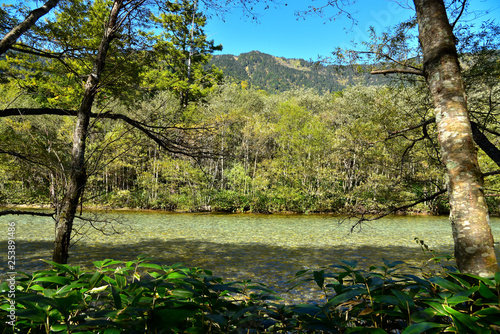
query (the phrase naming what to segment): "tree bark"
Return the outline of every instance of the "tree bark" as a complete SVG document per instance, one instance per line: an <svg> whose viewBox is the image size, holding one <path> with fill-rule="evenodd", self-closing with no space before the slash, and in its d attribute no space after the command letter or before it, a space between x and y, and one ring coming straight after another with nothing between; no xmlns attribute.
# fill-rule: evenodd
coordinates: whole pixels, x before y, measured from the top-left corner
<svg viewBox="0 0 500 334"><path fill-rule="evenodd" d="M71 159L71 170L65 195L60 208L56 216L55 241L53 255L53 261L57 263L67 263L69 254L69 249L73 223L78 205L80 201L87 179L85 167L85 157L86 141L88 133L88 129L92 115L92 107L98 88L100 80L105 64L106 56L113 38L116 32L118 23L118 15L123 5L123 0L115 0L112 7L107 25L106 24L104 35L99 46L91 73L89 75L85 84L84 96L77 112L77 120L73 136L73 145Z"/></svg>
<svg viewBox="0 0 500 334"><path fill-rule="evenodd" d="M20 36L30 29L36 22L38 19L46 14L53 8L58 4L59 0L48 0L43 6L32 11L25 20L15 27L8 33L4 37L0 42L0 55L7 51L17 40Z"/></svg>
<svg viewBox="0 0 500 334"><path fill-rule="evenodd" d="M488 210L483 191L483 181L476 154L467 105L466 95L458 60L454 34L448 19L443 0L414 0L419 30L419 36L424 58L424 74L430 89L435 110L439 141L448 184L448 193L451 210L450 215L455 247L455 256L459 271L484 276L491 275L499 270L494 250L494 242L490 227Z"/></svg>

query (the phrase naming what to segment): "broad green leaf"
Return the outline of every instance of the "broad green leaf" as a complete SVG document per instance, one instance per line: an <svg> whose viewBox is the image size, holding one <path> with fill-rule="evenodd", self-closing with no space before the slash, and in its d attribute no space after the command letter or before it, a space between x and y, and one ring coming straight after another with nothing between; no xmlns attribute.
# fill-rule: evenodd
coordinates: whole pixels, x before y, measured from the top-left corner
<svg viewBox="0 0 500 334"><path fill-rule="evenodd" d="M443 304L436 302L426 301L426 303L430 306L435 310L436 310L439 315L444 316L449 316L449 315L447 311L443 306Z"/></svg>
<svg viewBox="0 0 500 334"><path fill-rule="evenodd" d="M342 262L351 268L353 268L357 267L358 261L356 260L349 260L351 261L345 260L341 260L341 262Z"/></svg>
<svg viewBox="0 0 500 334"><path fill-rule="evenodd" d="M122 301L119 293L113 285L111 286L112 292L112 294L114 302L115 308L119 310L122 309Z"/></svg>
<svg viewBox="0 0 500 334"><path fill-rule="evenodd" d="M168 274L167 275L167 279L186 278L185 277L187 276L183 273L177 272L172 272Z"/></svg>
<svg viewBox="0 0 500 334"><path fill-rule="evenodd" d="M390 295L375 295L371 298L377 303L381 303L389 305L397 305L399 301L399 299L394 296Z"/></svg>
<svg viewBox="0 0 500 334"><path fill-rule="evenodd" d="M120 289L124 289L127 284L127 280L125 276L121 274L115 274L115 278L117 283L117 287Z"/></svg>
<svg viewBox="0 0 500 334"><path fill-rule="evenodd" d="M122 332L122 330L115 328L109 328L104 330L103 334L121 334Z"/></svg>
<svg viewBox="0 0 500 334"><path fill-rule="evenodd" d="M176 289L172 291L172 295L181 298L186 298L186 299L194 297L193 296L193 292L185 289Z"/></svg>
<svg viewBox="0 0 500 334"><path fill-rule="evenodd" d="M467 314L457 311L446 305L443 305L443 308L450 314L453 319L457 321L457 320L467 327L474 331L474 333L482 333L486 330L485 329L477 325L477 322L478 318L476 317L471 316Z"/></svg>
<svg viewBox="0 0 500 334"><path fill-rule="evenodd" d="M68 278L63 276L46 276L42 277L39 277L34 280L34 282L47 282L54 283L62 285L64 285L68 284L72 281Z"/></svg>
<svg viewBox="0 0 500 334"><path fill-rule="evenodd" d="M405 262L401 261L396 261L390 262L384 258L382 259L384 263L388 268L392 268L398 266L396 265L405 264Z"/></svg>
<svg viewBox="0 0 500 334"><path fill-rule="evenodd" d="M482 282L480 282L479 286L479 290L478 290L482 297L489 299L497 300L498 301L499 296L495 293ZM494 287L496 286L494 285L489 285Z"/></svg>
<svg viewBox="0 0 500 334"><path fill-rule="evenodd" d="M437 328L445 328L449 326L449 325L437 323L429 322L423 322L419 323L413 324L407 327L402 333L403 334L419 334L424 332L430 329Z"/></svg>
<svg viewBox="0 0 500 334"><path fill-rule="evenodd" d="M226 326L228 320L224 317L222 315L216 314L207 314L206 317L216 323L222 326Z"/></svg>
<svg viewBox="0 0 500 334"><path fill-rule="evenodd" d="M421 311L411 314L411 320L416 323L425 322L433 318L437 313L437 311L432 308L428 308Z"/></svg>
<svg viewBox="0 0 500 334"><path fill-rule="evenodd" d="M438 276L430 277L429 281L437 285L449 290L453 292L460 292L465 290L465 288Z"/></svg>
<svg viewBox="0 0 500 334"><path fill-rule="evenodd" d="M453 296L453 297L446 299L446 301L449 305L453 306L457 304L468 302L473 300L465 296Z"/></svg>
<svg viewBox="0 0 500 334"><path fill-rule="evenodd" d="M18 319L26 318L36 323L40 323L43 324L46 320L46 315L44 311L40 309L17 309L16 311L16 315Z"/></svg>
<svg viewBox="0 0 500 334"><path fill-rule="evenodd" d="M485 308L475 312L474 315L485 315L500 314L500 309L498 308L492 307L488 307L486 308ZM499 316L499 320L500 322L500 318Z"/></svg>
<svg viewBox="0 0 500 334"><path fill-rule="evenodd" d="M92 276L89 281L89 288L91 289L95 288L96 285L102 280L105 275L104 274L97 271L92 275Z"/></svg>
<svg viewBox="0 0 500 334"><path fill-rule="evenodd" d="M334 297L327 302L325 306L326 307L333 307L352 299L353 298L367 293L367 290L363 288L358 288L356 289L350 290L343 293Z"/></svg>
<svg viewBox="0 0 500 334"><path fill-rule="evenodd" d="M314 271L313 274L314 280L319 288L322 289L323 289L324 285L324 278L325 280L324 274L324 270L320 270L322 271Z"/></svg>
<svg viewBox="0 0 500 334"><path fill-rule="evenodd" d="M151 263L141 263L137 266L143 268L149 268L153 269L162 270L162 266L157 264Z"/></svg>
<svg viewBox="0 0 500 334"><path fill-rule="evenodd" d="M302 314L308 314L314 316L315 316L323 311L319 306L308 304L301 304L293 306L293 310L297 313Z"/></svg>
<svg viewBox="0 0 500 334"><path fill-rule="evenodd" d="M384 330L380 328L360 327L352 327L354 328L349 328L344 332L347 334L352 333L361 334L368 333L373 334L386 334L388 333Z"/></svg>
<svg viewBox="0 0 500 334"><path fill-rule="evenodd" d="M403 308L407 310L408 310L414 307L414 302L412 298L408 295L405 293L398 290L391 289L391 292L397 297L399 301L399 305Z"/></svg>
<svg viewBox="0 0 500 334"><path fill-rule="evenodd" d="M87 291L87 293L94 294L92 293L97 293L101 292L105 290L110 286L107 285L103 285L105 286L96 287L92 289Z"/></svg>
<svg viewBox="0 0 500 334"><path fill-rule="evenodd" d="M53 332L59 332L67 330L67 326L64 324L55 324L50 327L52 333Z"/></svg>

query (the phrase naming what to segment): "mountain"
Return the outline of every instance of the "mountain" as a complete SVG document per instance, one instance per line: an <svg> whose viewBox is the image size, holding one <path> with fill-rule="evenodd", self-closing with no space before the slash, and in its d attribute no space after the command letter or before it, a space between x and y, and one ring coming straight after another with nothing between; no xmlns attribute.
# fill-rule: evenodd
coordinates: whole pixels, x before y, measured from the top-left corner
<svg viewBox="0 0 500 334"><path fill-rule="evenodd" d="M271 93L300 88L311 88L321 92L330 92L339 91L348 86L360 82L371 84L379 84L386 80L379 77L371 76L360 66L354 69L352 66L324 65L318 62L307 61L302 59L292 59L277 57L257 51L252 51L247 53L243 53L238 56L230 55L214 55L210 63L221 69L228 80L235 82L247 82L250 86L264 90Z"/></svg>

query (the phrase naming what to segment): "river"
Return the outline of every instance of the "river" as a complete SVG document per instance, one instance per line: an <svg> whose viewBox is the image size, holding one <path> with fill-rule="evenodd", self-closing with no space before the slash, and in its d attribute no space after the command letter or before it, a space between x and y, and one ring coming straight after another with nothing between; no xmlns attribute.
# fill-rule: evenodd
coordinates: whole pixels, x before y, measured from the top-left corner
<svg viewBox="0 0 500 334"><path fill-rule="evenodd" d="M339 224L343 218L329 215L267 215L245 214L177 214L157 212L135 212L88 212L85 216L108 221L94 224L108 233L119 232L115 234L106 235L91 228L88 222L78 221L75 226L84 234L75 236L75 243L70 252L69 264L92 268L92 261L108 258L123 260L135 259L139 254L147 254L163 264L183 263L188 266L195 266L212 270L214 274L228 280L248 279L264 283L278 291L288 300L299 301L315 298L312 292L305 297L303 289L300 293L283 294L286 288L297 271L307 268L318 268L340 263L340 260L357 260L362 268L382 264L382 258L392 261L401 260L411 265L421 266L431 255L422 251L413 238L423 239L429 247L437 252L452 254L453 242L450 225L447 217L423 216L394 216L363 224L361 229L351 233L352 221ZM54 220L47 218L25 216L5 216L0 219L5 235L7 235L7 222L16 222L16 243L17 271L33 271L47 267L41 259L50 259L53 245ZM495 240L500 240L500 219L493 218L491 224ZM6 237L0 243L1 249L7 249ZM499 248L496 255L500 257Z"/></svg>

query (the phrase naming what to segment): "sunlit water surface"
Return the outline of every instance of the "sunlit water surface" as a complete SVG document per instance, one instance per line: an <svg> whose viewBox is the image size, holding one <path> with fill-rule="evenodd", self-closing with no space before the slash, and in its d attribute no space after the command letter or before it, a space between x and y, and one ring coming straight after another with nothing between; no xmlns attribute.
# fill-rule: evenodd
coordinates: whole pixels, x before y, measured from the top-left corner
<svg viewBox="0 0 500 334"><path fill-rule="evenodd" d="M328 215L240 215L218 214L175 214L152 212L110 212L86 214L114 221L113 228L120 233L108 236L89 228L89 223L78 222L77 227L86 233L76 237L77 241L70 251L70 264L91 268L93 261L109 258L121 260L131 260L142 254L148 254L164 264L183 263L188 266L200 267L212 270L214 274L228 280L248 279L264 283L276 290L290 302L306 301L319 298L312 285L284 293L295 273L301 269L326 267L344 260L357 260L362 268L382 264L382 258L392 261L402 260L411 265L422 265L431 255L422 251L413 238L421 239L437 252L452 254L453 250L451 228L447 217L419 216L395 216L362 225L362 230L351 233L352 221L339 224L341 218ZM7 236L7 222L16 222L16 271L33 271L47 267L40 259L50 259L53 245L54 224L52 219L26 216L8 216L0 219L4 232ZM495 240L500 240L500 219L493 218L491 224ZM104 227L107 232L111 232L110 226L97 222L96 227ZM7 250L6 238L2 238L0 245L1 249ZM500 257L499 248L496 255Z"/></svg>

